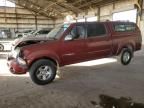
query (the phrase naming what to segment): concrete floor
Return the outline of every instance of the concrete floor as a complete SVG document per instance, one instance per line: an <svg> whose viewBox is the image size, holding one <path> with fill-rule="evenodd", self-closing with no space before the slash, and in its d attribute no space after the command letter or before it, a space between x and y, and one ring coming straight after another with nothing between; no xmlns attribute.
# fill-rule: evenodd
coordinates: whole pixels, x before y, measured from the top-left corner
<svg viewBox="0 0 144 108"><path fill-rule="evenodd" d="M33 83L32 82L28 75L17 76L10 74L7 68L5 59L0 59L0 108L96 108L90 101L99 102L99 94L103 94L118 98L122 96L125 97L131 97L135 102L139 102L144 103L144 68L143 70L144 64L144 49L141 51L136 53L134 58L130 65L126 66L122 66L119 62L115 62L112 58L112 63L104 63L97 65L99 62L107 60L107 59L98 60L80 64L68 66L60 69L61 73L60 74L60 78L56 79L53 83L45 86L39 86Z"/></svg>

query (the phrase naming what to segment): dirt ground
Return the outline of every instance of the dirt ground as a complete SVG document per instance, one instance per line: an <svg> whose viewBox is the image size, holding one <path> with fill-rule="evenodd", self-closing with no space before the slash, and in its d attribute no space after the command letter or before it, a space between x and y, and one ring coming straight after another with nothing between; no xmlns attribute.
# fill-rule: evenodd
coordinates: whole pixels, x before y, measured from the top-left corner
<svg viewBox="0 0 144 108"><path fill-rule="evenodd" d="M116 62L113 58L111 63L105 63L97 64L103 61L108 59L103 59L75 65L67 66L60 69L60 74L58 78L52 83L48 85L44 86L39 86L33 83L29 77L29 75L21 75L19 76L10 74L7 68L6 64L6 60L3 58L0 59L0 108L96 108L95 104L99 102L99 95L103 94L118 98L122 96L125 97L130 97L136 102L144 103L144 68L143 70L144 64L144 49L141 51L136 53L135 56L130 65L126 66L122 66L119 62Z"/></svg>

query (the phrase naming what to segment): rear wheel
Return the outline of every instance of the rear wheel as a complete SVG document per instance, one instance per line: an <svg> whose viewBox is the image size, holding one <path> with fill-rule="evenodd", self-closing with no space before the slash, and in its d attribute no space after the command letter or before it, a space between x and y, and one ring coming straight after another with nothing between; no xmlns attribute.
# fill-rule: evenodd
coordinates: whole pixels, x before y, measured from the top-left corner
<svg viewBox="0 0 144 108"><path fill-rule="evenodd" d="M4 49L4 47L1 43L0 45L0 51L3 51Z"/></svg>
<svg viewBox="0 0 144 108"><path fill-rule="evenodd" d="M30 71L30 75L33 82L39 85L45 85L52 82L55 78L56 74L56 70L57 70L56 66L52 61L44 59L42 59L37 61L31 66Z"/></svg>
<svg viewBox="0 0 144 108"><path fill-rule="evenodd" d="M128 65L130 63L133 56L133 51L132 50L128 48L124 48L122 51L120 58L122 64L124 65Z"/></svg>

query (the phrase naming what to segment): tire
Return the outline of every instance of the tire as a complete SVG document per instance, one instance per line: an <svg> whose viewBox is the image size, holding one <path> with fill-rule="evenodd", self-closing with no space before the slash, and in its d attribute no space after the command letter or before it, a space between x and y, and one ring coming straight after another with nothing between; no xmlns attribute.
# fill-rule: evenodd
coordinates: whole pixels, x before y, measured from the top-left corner
<svg viewBox="0 0 144 108"><path fill-rule="evenodd" d="M121 64L124 65L128 65L131 61L133 57L133 51L132 50L128 48L124 48L121 53L120 58Z"/></svg>
<svg viewBox="0 0 144 108"><path fill-rule="evenodd" d="M33 82L39 85L45 85L51 83L55 78L57 69L55 64L51 61L46 59L42 59L37 61L31 66L29 73L30 71L30 76Z"/></svg>
<svg viewBox="0 0 144 108"><path fill-rule="evenodd" d="M3 51L4 49L4 47L1 43L0 45L0 51Z"/></svg>

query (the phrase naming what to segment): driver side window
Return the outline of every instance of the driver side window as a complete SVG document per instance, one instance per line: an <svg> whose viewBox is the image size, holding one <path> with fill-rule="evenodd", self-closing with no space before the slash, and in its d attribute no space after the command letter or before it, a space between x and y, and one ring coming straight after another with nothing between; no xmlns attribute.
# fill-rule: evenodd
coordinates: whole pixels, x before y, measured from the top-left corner
<svg viewBox="0 0 144 108"><path fill-rule="evenodd" d="M74 40L79 39L83 39L85 36L85 27L82 25L76 25L78 26L74 26L70 32L70 36L71 34Z"/></svg>

